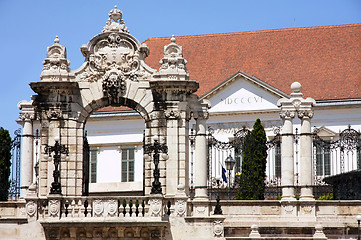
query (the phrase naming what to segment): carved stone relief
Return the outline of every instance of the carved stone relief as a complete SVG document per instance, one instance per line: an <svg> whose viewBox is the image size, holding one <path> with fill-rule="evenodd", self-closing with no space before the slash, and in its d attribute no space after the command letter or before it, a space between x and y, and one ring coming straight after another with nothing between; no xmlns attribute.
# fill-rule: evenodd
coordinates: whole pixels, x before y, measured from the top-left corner
<svg viewBox="0 0 361 240"><path fill-rule="evenodd" d="M49 215L52 217L59 217L60 207L60 202L59 200L55 200L51 199L50 201L49 199Z"/></svg>
<svg viewBox="0 0 361 240"><path fill-rule="evenodd" d="M213 232L215 237L222 237L224 232L224 228L223 223L222 221L214 221L213 224Z"/></svg>
<svg viewBox="0 0 361 240"><path fill-rule="evenodd" d="M154 217L158 217L161 216L162 202L162 200L160 199L151 199L149 200L150 208L150 216Z"/></svg>
<svg viewBox="0 0 361 240"><path fill-rule="evenodd" d="M177 200L176 199L175 204L176 215L180 217L184 217L186 212L186 206L187 208L186 201L187 200Z"/></svg>
<svg viewBox="0 0 361 240"><path fill-rule="evenodd" d="M30 218L35 216L37 209L37 203L36 205L35 201L31 200L30 202L29 200L26 204L26 212L28 216L29 218L30 216Z"/></svg>

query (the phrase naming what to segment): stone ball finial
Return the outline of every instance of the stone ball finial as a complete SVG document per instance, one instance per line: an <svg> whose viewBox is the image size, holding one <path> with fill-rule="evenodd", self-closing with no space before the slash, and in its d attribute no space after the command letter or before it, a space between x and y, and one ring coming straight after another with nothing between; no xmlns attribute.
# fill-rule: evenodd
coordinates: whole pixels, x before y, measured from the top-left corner
<svg viewBox="0 0 361 240"><path fill-rule="evenodd" d="M60 41L57 35L55 39L54 38L54 43L59 43Z"/></svg>
<svg viewBox="0 0 361 240"><path fill-rule="evenodd" d="M174 35L172 35L171 39L170 39L172 43L175 43L176 41L176 37L175 39Z"/></svg>
<svg viewBox="0 0 361 240"><path fill-rule="evenodd" d="M185 185L181 183L177 186L177 190L180 191L184 191L185 189Z"/></svg>
<svg viewBox="0 0 361 240"><path fill-rule="evenodd" d="M302 85L298 82L293 82L291 85L291 90L295 93L299 93L301 91L302 87Z"/></svg>

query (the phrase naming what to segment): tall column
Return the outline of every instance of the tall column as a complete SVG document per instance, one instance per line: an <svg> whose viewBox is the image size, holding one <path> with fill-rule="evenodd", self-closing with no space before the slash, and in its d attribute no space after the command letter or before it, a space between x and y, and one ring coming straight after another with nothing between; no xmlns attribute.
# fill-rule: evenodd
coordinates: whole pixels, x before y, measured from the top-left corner
<svg viewBox="0 0 361 240"><path fill-rule="evenodd" d="M281 175L282 197L283 200L294 200L294 159L294 142L293 129L293 125L292 121L295 115L294 111L282 111L280 114L283 119L284 123L282 130L281 153Z"/></svg>
<svg viewBox="0 0 361 240"><path fill-rule="evenodd" d="M300 173L301 195L300 199L305 200L313 200L314 198L312 192L312 146L311 123L311 119L313 115L312 107L315 105L315 100L311 98L304 99L301 90L302 87L300 83L294 82L291 86L292 93L290 99L283 98L278 101L278 104L281 108L281 116L284 120L284 125L282 131L281 160L282 177L281 180L283 188L282 199L286 198L294 199L294 190L293 186L294 182L294 176L293 141L292 121L296 112L301 120L301 131L300 144L301 148L300 153Z"/></svg>
<svg viewBox="0 0 361 240"><path fill-rule="evenodd" d="M22 112L18 121L18 123L23 125L23 130L21 150L21 169L20 196L23 197L27 194L29 186L32 184L33 180L33 126L32 121L34 117L33 107L31 102L24 101L19 103L19 108Z"/></svg>
<svg viewBox="0 0 361 240"><path fill-rule="evenodd" d="M198 116L196 120L197 133L195 140L195 175L195 199L208 199L207 186L207 157L206 122L206 118L203 113Z"/></svg>
<svg viewBox="0 0 361 240"><path fill-rule="evenodd" d="M313 174L312 165L312 146L311 123L311 119L313 115L312 110L302 110L298 112L298 115L301 120L300 148L300 177L301 191L300 200L314 200L312 185L312 172Z"/></svg>

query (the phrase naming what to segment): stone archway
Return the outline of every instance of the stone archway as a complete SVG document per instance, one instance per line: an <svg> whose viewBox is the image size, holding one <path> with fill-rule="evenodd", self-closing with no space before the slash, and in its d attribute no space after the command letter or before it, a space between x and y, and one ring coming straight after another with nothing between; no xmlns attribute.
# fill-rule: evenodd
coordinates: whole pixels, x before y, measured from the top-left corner
<svg viewBox="0 0 361 240"><path fill-rule="evenodd" d="M168 146L169 159L162 164L160 180L163 191L167 196L174 196L177 191L177 186L181 184L188 188L188 123L192 115L197 118L197 122L201 122L201 143L205 142L203 134L208 105L199 101L197 96L193 94L198 88L198 82L190 80L185 66L186 62L182 54L182 47L175 43L175 38L171 38L171 43L165 47L160 70L156 71L145 64L144 60L149 54L149 49L130 34L122 19L122 12L116 8L110 11L108 21L102 32L91 39L88 44L80 47L86 62L78 69L70 72L65 46L60 45L58 37L54 40L54 44L47 49L47 58L43 61L44 66L41 76L41 81L29 83L31 87L37 94L33 99L35 118L41 122L41 150L43 154L45 145L53 145L56 137L60 137L60 143L69 147L69 159L66 165L61 166L61 184L66 195L78 196L82 194L82 172L84 124L91 113L104 106L127 106L137 111L145 121L145 144L153 144L152 136L158 136L161 142ZM45 158L40 157L39 186L39 196L46 196L49 192L53 167ZM152 167L151 160L146 160L145 175L150 177L145 179L145 193L150 194L152 178ZM205 152L199 151L199 157L206 158Z"/></svg>

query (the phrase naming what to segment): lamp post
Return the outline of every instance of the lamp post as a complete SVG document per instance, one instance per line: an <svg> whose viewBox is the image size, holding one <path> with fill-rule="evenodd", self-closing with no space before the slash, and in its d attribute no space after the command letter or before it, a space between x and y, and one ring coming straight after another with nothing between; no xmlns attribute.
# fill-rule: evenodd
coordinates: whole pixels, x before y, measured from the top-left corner
<svg viewBox="0 0 361 240"><path fill-rule="evenodd" d="M361 240L360 235L360 227L361 215L357 215L356 218L356 219L358 223L358 229L357 234L358 232L358 238L356 239Z"/></svg>
<svg viewBox="0 0 361 240"><path fill-rule="evenodd" d="M230 191L231 171L232 171L236 161L235 161L231 155L230 155L226 158L225 162L226 168L228 171L228 200L230 200Z"/></svg>
<svg viewBox="0 0 361 240"><path fill-rule="evenodd" d="M214 215L222 215L222 211L220 203L220 199L219 194L220 196L220 191L221 183L219 178L216 179L217 191L218 189L217 194L216 203L214 211Z"/></svg>
<svg viewBox="0 0 361 240"><path fill-rule="evenodd" d="M54 151L53 159L55 168L53 172L54 181L51 185L50 194L60 194L62 193L60 180L60 176L59 165L62 157L64 159L69 159L68 153L69 153L68 147L59 143L60 138L59 137L55 137L55 145L53 146L46 145L45 148L45 154L44 159L50 158L51 161L52 152L53 153Z"/></svg>
<svg viewBox="0 0 361 240"><path fill-rule="evenodd" d="M155 167L153 173L154 180L152 183L151 194L162 194L162 190L160 180L159 182L160 175L160 171L158 166L159 164L159 153L163 153L162 158L166 160L170 157L167 154L168 148L164 143L160 144L158 140L158 136L154 136L153 138L154 142L153 145L146 145L145 148L145 158L150 158L149 154L151 154L151 152L155 152L153 153L154 165Z"/></svg>

